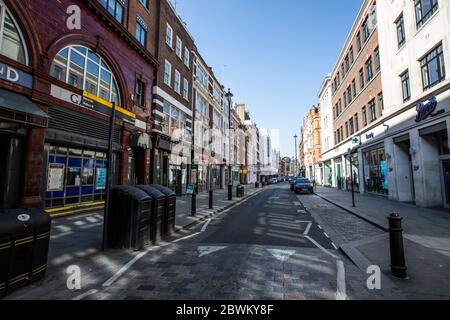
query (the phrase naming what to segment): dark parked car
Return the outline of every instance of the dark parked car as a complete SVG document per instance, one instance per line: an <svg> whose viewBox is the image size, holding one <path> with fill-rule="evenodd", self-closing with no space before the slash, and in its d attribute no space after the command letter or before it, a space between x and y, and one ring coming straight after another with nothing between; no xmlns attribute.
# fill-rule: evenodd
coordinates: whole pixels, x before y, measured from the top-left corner
<svg viewBox="0 0 450 320"><path fill-rule="evenodd" d="M290 190L293 191L294 191L295 184L298 179L300 179L300 177L292 177L290 181Z"/></svg>
<svg viewBox="0 0 450 320"><path fill-rule="evenodd" d="M314 187L312 182L308 179L304 178L299 178L301 179L297 179L294 186L294 192L298 194L304 192L314 193Z"/></svg>

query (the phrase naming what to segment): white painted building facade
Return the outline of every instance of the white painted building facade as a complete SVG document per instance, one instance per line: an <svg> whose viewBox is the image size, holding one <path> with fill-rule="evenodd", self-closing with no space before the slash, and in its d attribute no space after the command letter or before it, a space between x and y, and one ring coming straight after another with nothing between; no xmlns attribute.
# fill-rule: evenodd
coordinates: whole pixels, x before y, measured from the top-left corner
<svg viewBox="0 0 450 320"><path fill-rule="evenodd" d="M383 70L382 78L385 106L385 121L374 129L370 141L362 141L360 154L370 146L379 145L385 148L388 176L389 198L396 201L413 202L422 207L450 207L450 158L448 134L450 127L450 1L444 0L427 0L415 1L394 0L378 2L378 21L381 65Z"/></svg>
<svg viewBox="0 0 450 320"><path fill-rule="evenodd" d="M333 186L333 175L332 173L330 151L334 145L333 122L332 92L331 83L331 75L327 75L324 80L319 91L318 96L321 108L321 130L322 160L320 164L316 164L316 169L320 170L320 175L316 173L316 177L322 177L316 183L326 186Z"/></svg>

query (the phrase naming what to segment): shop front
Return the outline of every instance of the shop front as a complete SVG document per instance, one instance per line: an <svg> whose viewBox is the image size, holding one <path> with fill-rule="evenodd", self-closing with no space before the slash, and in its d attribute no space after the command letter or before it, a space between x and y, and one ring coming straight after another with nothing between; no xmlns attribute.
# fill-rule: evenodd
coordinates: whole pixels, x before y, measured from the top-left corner
<svg viewBox="0 0 450 320"><path fill-rule="evenodd" d="M0 209L10 209L20 207L25 191L25 181L29 175L26 169L26 164L30 158L39 156L41 146L32 144L35 132L35 130L45 130L47 123L47 114L43 111L27 97L4 89L0 89L0 193ZM38 197L39 193L32 196Z"/></svg>
<svg viewBox="0 0 450 320"><path fill-rule="evenodd" d="M344 169L343 165L344 165L342 161L342 157L340 157L335 159L335 167L336 179L337 187L339 190L343 190L345 187Z"/></svg>
<svg viewBox="0 0 450 320"><path fill-rule="evenodd" d="M364 179L365 191L369 193L373 193L383 195L389 195L388 175L388 169L386 157L385 152L384 143L379 144L363 150L363 157Z"/></svg>
<svg viewBox="0 0 450 320"><path fill-rule="evenodd" d="M325 161L323 164L323 181L324 186L331 187L333 186L333 177L332 162L330 161Z"/></svg>
<svg viewBox="0 0 450 320"><path fill-rule="evenodd" d="M356 152L346 156L345 160L346 162L346 176L347 174L345 181L346 190L351 192L352 188L352 179L353 181L353 187L355 192L359 192L360 190L359 166L358 153Z"/></svg>

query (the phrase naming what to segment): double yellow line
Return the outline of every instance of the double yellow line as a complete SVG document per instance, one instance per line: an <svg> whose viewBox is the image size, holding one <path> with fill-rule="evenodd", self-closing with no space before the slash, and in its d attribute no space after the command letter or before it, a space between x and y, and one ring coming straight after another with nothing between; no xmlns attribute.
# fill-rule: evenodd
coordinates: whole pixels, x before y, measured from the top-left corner
<svg viewBox="0 0 450 320"><path fill-rule="evenodd" d="M70 206L59 208L51 209L47 209L46 211L50 216L52 218L57 218L69 216L79 213L81 213L93 211L100 210L104 208L104 201L101 201L97 202L92 202L79 205Z"/></svg>

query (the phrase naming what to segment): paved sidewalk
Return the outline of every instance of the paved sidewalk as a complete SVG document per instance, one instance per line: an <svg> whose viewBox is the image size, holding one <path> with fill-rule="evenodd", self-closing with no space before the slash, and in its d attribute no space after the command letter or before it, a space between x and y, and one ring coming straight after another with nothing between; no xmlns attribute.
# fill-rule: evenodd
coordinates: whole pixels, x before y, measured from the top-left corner
<svg viewBox="0 0 450 320"><path fill-rule="evenodd" d="M419 208L411 204L402 203L389 200L385 197L367 194L355 194L356 208L352 207L351 192L343 191L319 186L316 191L317 195L339 207L369 222L381 230L387 231L388 225L387 217L391 212L399 213L403 218L405 252L409 278L405 280L400 280L390 276L389 236L387 232L375 236L369 235L359 240L340 244L341 249L362 269L366 269L370 265L379 265L383 272L408 298L417 299L450 299L450 252L450 213L444 210Z"/></svg>

